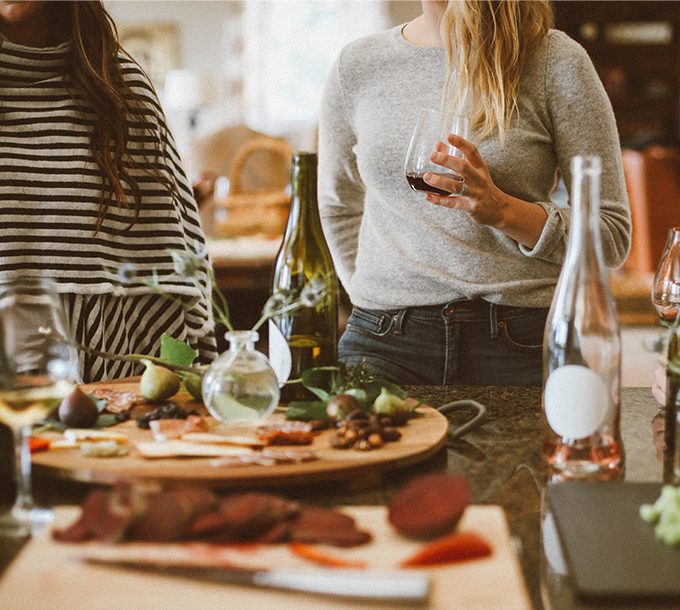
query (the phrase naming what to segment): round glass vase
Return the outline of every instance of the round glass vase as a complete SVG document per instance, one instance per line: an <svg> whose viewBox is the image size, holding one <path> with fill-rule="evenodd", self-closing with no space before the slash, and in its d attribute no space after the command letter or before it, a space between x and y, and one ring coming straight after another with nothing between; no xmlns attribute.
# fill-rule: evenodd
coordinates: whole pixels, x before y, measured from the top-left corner
<svg viewBox="0 0 680 610"><path fill-rule="evenodd" d="M204 376L202 384L202 396L207 409L219 421L231 423L246 423L262 420L272 413L278 404L279 398L279 386L277 378L266 356L254 348L259 336L256 331L233 331L225 335L230 344L230 349L215 359Z"/></svg>

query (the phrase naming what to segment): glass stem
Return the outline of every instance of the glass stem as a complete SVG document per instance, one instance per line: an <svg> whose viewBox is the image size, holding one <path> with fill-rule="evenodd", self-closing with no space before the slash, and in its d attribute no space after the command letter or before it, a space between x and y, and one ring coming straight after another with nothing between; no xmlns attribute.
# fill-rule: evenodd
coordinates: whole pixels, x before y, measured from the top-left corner
<svg viewBox="0 0 680 610"><path fill-rule="evenodd" d="M31 431L31 426L23 426L14 429L15 445L15 465L17 488L17 493L14 508L21 511L30 511L34 505L31 482L31 456L29 439Z"/></svg>

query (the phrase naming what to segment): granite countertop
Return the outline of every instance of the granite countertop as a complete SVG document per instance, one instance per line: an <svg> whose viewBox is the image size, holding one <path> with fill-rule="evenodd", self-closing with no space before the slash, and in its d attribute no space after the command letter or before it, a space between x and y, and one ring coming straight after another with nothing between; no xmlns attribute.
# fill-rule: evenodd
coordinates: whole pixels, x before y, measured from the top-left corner
<svg viewBox="0 0 680 610"><path fill-rule="evenodd" d="M542 564L541 535L542 498L545 486L541 448L541 388L440 386L406 386L409 395L437 408L457 400L475 400L487 408L487 420L463 437L449 442L446 448L424 462L387 473L379 486L322 484L285 491L291 496L329 504L373 505L386 503L394 492L411 477L428 470L445 470L465 474L470 484L474 503L498 504L504 507L512 533L516 541L525 578L535 608L580 608L563 588L556 593L549 606L545 606L545 592L541 593L541 568ZM652 422L659 409L648 388L622 388L622 433L626 454L625 480L662 482L662 466L653 443ZM36 497L45 504L79 503L90 488L86 485L56 481L35 481ZM0 540L0 570L4 569L18 552L20 545ZM449 416L453 427L459 427L475 414L470 410L462 410Z"/></svg>

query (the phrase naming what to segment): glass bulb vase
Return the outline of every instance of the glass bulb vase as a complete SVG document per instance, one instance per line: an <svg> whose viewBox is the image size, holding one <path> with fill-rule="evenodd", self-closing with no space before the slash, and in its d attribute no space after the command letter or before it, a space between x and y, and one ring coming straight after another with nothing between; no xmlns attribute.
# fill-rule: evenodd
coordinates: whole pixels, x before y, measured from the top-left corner
<svg viewBox="0 0 680 610"><path fill-rule="evenodd" d="M205 404L211 415L220 421L231 423L248 423L265 419L274 411L279 401L279 386L277 378L266 356L254 348L259 336L256 331L235 331L227 333L226 337L230 344L230 349L215 359L204 376L202 387L202 394Z"/></svg>

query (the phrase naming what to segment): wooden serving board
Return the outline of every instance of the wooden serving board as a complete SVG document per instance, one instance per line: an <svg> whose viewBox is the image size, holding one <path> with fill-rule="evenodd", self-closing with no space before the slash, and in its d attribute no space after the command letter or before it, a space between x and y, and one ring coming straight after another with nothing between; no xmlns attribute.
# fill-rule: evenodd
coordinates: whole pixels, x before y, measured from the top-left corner
<svg viewBox="0 0 680 610"><path fill-rule="evenodd" d="M84 482L110 484L121 478L135 479L166 484L193 482L209 485L216 488L233 488L255 486L277 486L335 480L351 481L352 485L358 488L376 484L385 471L419 462L433 455L445 444L449 425L446 417L430 406L417 407L418 417L413 418L401 429L402 438L370 451L361 451L353 449L340 450L329 446L330 431L324 431L315 437L313 445L300 447L312 449L320 455L320 459L298 464L259 465L218 467L210 465L214 458L179 458L145 459L133 448L136 442L153 441L152 431L138 428L135 421L128 421L106 429L125 433L133 446L128 455L119 457L91 457L82 455L79 449L53 449L33 454L34 473ZM123 383L96 384L96 386L123 392L138 391L138 382L131 381ZM192 402L190 395L173 397L178 404L194 408L201 403ZM60 432L46 432L39 436L53 440L63 438ZM82 387L86 391L94 385ZM275 414L272 419L283 417Z"/></svg>
<svg viewBox="0 0 680 610"><path fill-rule="evenodd" d="M396 606L321 596L209 583L83 563L80 558L87 552L87 545L57 543L46 533L30 541L0 581L0 597L2 607L14 610L34 610L40 608L55 610L144 610L161 607L165 610L222 610L227 607L242 610L260 610L270 608L278 610L309 610L382 609ZM427 608L469 610L532 610L517 557L512 547L504 512L500 506L469 506L459 525L460 531L475 531L493 546L493 554L486 558L420 570L431 577L432 589ZM368 563L366 570L391 571L423 544L399 536L387 523L385 507L346 507L343 511L354 516L359 526L372 532L374 539L367 545L350 549L325 549L338 556ZM271 568L315 571L317 567L292 555L284 544L266 549L259 547L252 550L253 555L261 554L272 563ZM63 526L73 522L79 509L62 507L56 510L56 526ZM166 556L178 553L180 544L152 545ZM112 551L128 545L117 545Z"/></svg>

